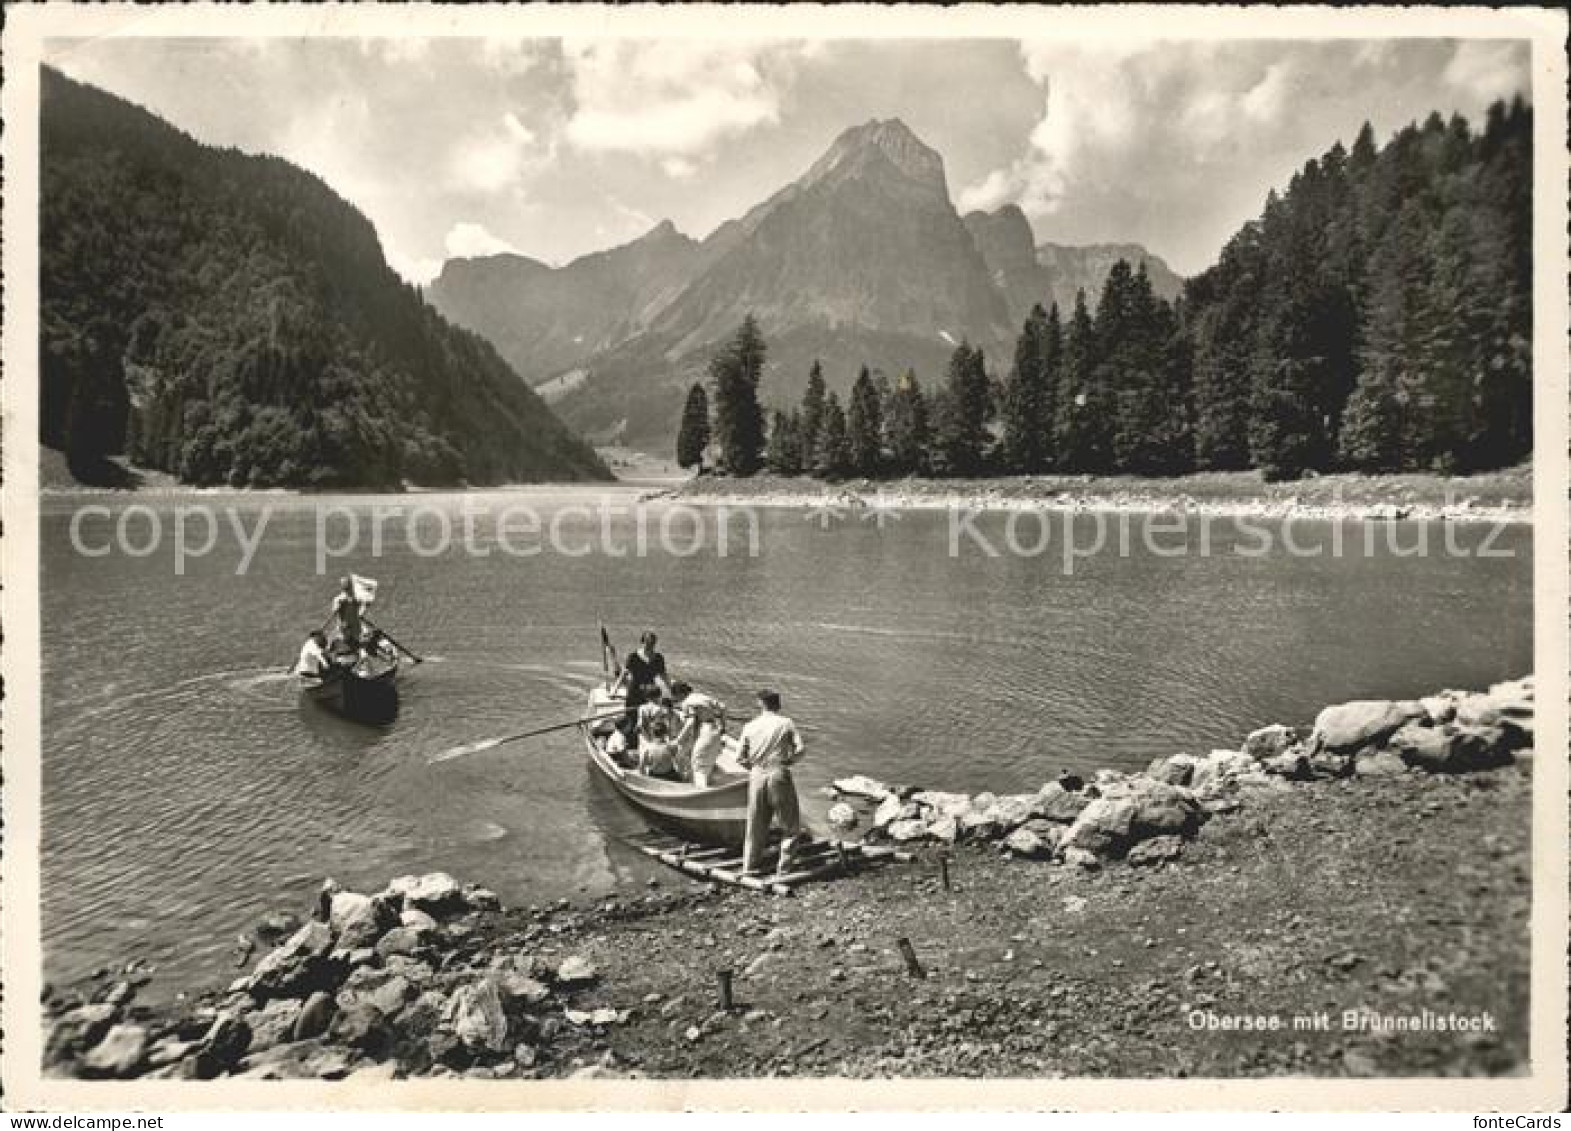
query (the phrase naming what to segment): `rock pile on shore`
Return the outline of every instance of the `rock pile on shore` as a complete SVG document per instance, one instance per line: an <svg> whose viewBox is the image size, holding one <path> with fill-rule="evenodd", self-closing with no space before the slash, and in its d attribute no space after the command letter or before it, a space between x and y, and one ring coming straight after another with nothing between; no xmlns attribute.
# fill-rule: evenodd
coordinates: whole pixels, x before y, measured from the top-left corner
<svg viewBox="0 0 1571 1131"><path fill-rule="evenodd" d="M257 930L258 937L289 933L225 992L172 1010L152 1011L133 1004L145 973L105 979L86 996L50 995L46 1060L50 1072L93 1078L391 1078L396 1074L461 1073L489 1078L527 1074L555 1033L567 1025L604 1026L625 1019L620 1010L573 1010L571 996L599 980L594 966L578 955L549 964L486 942L501 912L498 898L486 889L460 884L445 872L397 878L374 896L342 890L331 879L324 884L314 918L303 922L289 914L270 916Z"/></svg>
<svg viewBox="0 0 1571 1131"><path fill-rule="evenodd" d="M899 842L994 842L1014 856L1096 868L1106 860L1123 859L1134 865L1158 864L1176 858L1209 817L1239 809L1246 789L1321 778L1398 775L1411 772L1460 773L1493 769L1531 754L1534 720L1533 678L1529 676L1476 693L1449 691L1412 701L1360 700L1325 708L1310 729L1275 724L1250 733L1239 750L1214 750L1204 757L1180 754L1156 760L1141 774L1101 770L1090 783L1068 774L1032 793L1007 795L948 793L890 786L861 776L834 782L835 792L861 803L864 813L842 803L830 817L846 832L867 820L869 839Z"/></svg>

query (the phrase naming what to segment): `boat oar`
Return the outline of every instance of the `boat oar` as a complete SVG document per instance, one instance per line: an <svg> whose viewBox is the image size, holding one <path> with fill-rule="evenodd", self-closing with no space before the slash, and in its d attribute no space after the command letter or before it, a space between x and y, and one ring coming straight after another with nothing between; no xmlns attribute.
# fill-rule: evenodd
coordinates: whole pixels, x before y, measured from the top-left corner
<svg viewBox="0 0 1571 1131"><path fill-rule="evenodd" d="M362 614L362 619L364 623L376 631L417 664L424 663L424 658L414 653L391 635Z"/></svg>
<svg viewBox="0 0 1571 1131"><path fill-rule="evenodd" d="M626 713L623 708L613 712L575 719L510 735L487 739L449 749L429 759L431 764L495 748L505 744L585 724L621 717Z"/></svg>

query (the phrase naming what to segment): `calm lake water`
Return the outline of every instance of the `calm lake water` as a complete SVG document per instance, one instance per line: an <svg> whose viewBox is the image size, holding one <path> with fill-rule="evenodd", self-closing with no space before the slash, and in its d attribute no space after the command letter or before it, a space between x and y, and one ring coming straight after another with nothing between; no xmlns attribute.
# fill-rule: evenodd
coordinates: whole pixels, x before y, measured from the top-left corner
<svg viewBox="0 0 1571 1131"><path fill-rule="evenodd" d="M1211 520L1211 554L1171 556L1143 547L1136 519L1128 555L1112 549L1063 568L1059 515L1046 554L1009 554L1004 515L985 516L951 548L950 515L916 511L878 525L854 514L826 521L800 510L758 511L758 556L748 555L746 521L728 529L728 556L715 553L716 520L653 505L643 516L651 553L636 557L634 517L581 511L606 497L626 508L631 491L557 488L481 495L364 499L199 496L113 500L81 523L84 544L98 549L129 505L145 507L125 520L134 548L144 548L155 520L164 537L149 556L80 556L71 545L72 513L101 499L46 498L41 535L44 628L43 877L46 978L67 979L139 955L159 966L154 992L228 981L233 940L272 908L303 909L325 875L368 890L403 872L443 869L523 904L644 883L650 867L617 839L642 825L590 772L572 730L444 762L430 757L454 745L574 717L599 673L596 620L604 619L622 650L653 626L673 670L745 711L752 688L777 685L811 748L797 780L810 818L822 821L829 779L854 773L960 791L1034 789L1061 768L1139 767L1158 755L1233 745L1251 728L1273 721L1306 721L1331 701L1482 685L1531 669L1531 530L1507 529L1489 559L1445 553L1442 526L1393 525L1402 551L1429 537L1427 556L1394 555L1381 528L1344 523L1345 556L1329 556L1329 524L1295 523L1297 543L1328 548L1320 557L1295 557L1280 546L1281 523L1247 534L1230 521ZM283 670L327 611L336 577L351 567L382 582L373 617L430 661L408 672L399 720L385 731L355 727L302 702ZM177 506L213 507L220 527L214 551L174 572L173 525ZM316 575L317 506L339 506L326 527L337 546L358 521L360 549ZM375 505L427 508L413 535L395 515L373 556L370 516ZM508 545L547 547L529 558L502 554L495 518L507 505L532 507L541 529L513 516ZM460 539L462 506L476 511L473 556L458 546L433 557L443 511ZM269 515L247 574L226 507L251 531ZM710 543L684 558L661 549L662 528L685 550L702 522ZM1480 549L1487 527L1454 528L1463 549ZM1029 549L1038 531L1017 519L1015 543ZM1089 547L1095 518L1080 516L1073 531ZM189 545L201 545L202 525L188 517ZM564 547L577 557L548 548L553 521Z"/></svg>

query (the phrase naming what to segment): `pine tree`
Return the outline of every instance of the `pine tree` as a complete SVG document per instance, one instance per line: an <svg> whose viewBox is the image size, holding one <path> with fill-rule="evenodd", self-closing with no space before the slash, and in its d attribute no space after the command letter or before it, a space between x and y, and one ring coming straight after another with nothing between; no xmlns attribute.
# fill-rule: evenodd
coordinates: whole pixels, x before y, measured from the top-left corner
<svg viewBox="0 0 1571 1131"><path fill-rule="evenodd" d="M1003 430L1001 442L1004 462L1008 469L1024 473L1045 471L1049 464L1052 439L1051 352L1050 340L1056 328L1056 307L1053 321L1038 303L1031 311L1016 342L1014 364L1002 397L1001 415Z"/></svg>
<svg viewBox="0 0 1571 1131"><path fill-rule="evenodd" d="M721 466L730 474L744 477L755 473L761 465L764 442L764 418L757 396L765 355L765 345L754 318L748 314L732 339L723 346L710 365L710 377L714 384L715 439L719 446Z"/></svg>
<svg viewBox="0 0 1571 1131"><path fill-rule="evenodd" d="M856 475L873 476L878 474L882 461L882 413L877 390L867 368L863 366L851 390L847 415L847 427L851 469Z"/></svg>
<svg viewBox="0 0 1571 1131"><path fill-rule="evenodd" d="M825 403L814 468L819 475L831 479L845 477L851 470L852 460L846 416L835 393L830 392Z"/></svg>
<svg viewBox="0 0 1571 1131"><path fill-rule="evenodd" d="M684 407L676 443L676 459L679 467L702 469L704 454L710 440L710 425L708 396L702 383L694 383L690 388Z"/></svg>
<svg viewBox="0 0 1571 1131"><path fill-rule="evenodd" d="M891 470L897 474L923 474L928 468L928 457L932 442L927 403L913 371L907 369L891 392L885 423Z"/></svg>
<svg viewBox="0 0 1571 1131"><path fill-rule="evenodd" d="M769 471L782 475L797 475L803 471L803 464L800 437L800 422L796 413L788 414L780 410L774 410L765 459Z"/></svg>
<svg viewBox="0 0 1571 1131"><path fill-rule="evenodd" d="M805 467L816 466L816 452L822 425L825 404L826 388L820 362L815 359L811 368L800 411L800 439Z"/></svg>

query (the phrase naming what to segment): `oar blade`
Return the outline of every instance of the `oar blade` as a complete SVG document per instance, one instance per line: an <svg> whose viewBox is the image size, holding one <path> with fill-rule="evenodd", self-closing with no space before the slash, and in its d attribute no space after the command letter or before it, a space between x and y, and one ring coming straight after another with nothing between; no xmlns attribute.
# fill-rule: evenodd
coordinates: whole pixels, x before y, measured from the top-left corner
<svg viewBox="0 0 1571 1131"><path fill-rule="evenodd" d="M434 764L485 751L501 746L508 739L501 737L481 740L453 747L429 757L428 762Z"/></svg>

